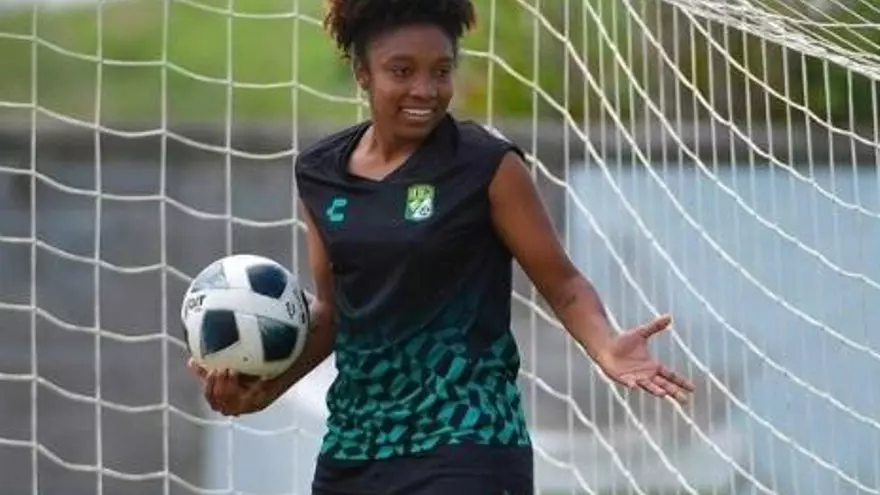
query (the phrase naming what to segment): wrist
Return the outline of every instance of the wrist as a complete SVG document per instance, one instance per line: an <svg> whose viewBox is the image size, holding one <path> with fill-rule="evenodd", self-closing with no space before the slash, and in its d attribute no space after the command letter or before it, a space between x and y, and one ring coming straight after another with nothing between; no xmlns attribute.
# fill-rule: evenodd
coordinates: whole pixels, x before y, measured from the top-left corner
<svg viewBox="0 0 880 495"><path fill-rule="evenodd" d="M611 353L611 345L616 334L608 321L602 313L595 313L580 319L580 324L575 323L573 333L575 338L581 345L594 362L602 368L609 362Z"/></svg>
<svg viewBox="0 0 880 495"><path fill-rule="evenodd" d="M267 381L266 385L269 393L273 398L277 398L284 394L292 385L293 381L290 372L290 368L281 374Z"/></svg>
<svg viewBox="0 0 880 495"><path fill-rule="evenodd" d="M561 321L568 332L588 354L593 360L601 365L608 360L608 350L615 337L615 333L608 318L603 304L597 292L593 286L585 277L578 275L562 285L556 295L551 299L554 312Z"/></svg>

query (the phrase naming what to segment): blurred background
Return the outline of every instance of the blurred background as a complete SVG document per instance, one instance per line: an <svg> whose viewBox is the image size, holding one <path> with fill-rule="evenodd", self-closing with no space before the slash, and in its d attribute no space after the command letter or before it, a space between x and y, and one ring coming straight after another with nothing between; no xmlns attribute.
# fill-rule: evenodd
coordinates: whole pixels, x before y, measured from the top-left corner
<svg viewBox="0 0 880 495"><path fill-rule="evenodd" d="M880 2L873 0L475 0L481 23L465 42L453 111L490 126L523 146L561 238L577 263L596 284L621 329L671 311L675 330L655 340L658 355L699 384L694 402L682 407L619 390L604 381L563 331L517 267L513 324L523 357L522 388L536 446L536 483L541 494L707 494L862 495L880 492L880 334L877 330L880 234ZM207 411L195 380L186 372L178 312L189 278L217 258L236 251L268 255L290 267L311 288L291 166L299 150L329 132L370 116L321 24L324 3L318 0L0 0L0 493L13 495L307 493L325 417L323 394L333 376L332 358L266 412L232 422Z"/></svg>

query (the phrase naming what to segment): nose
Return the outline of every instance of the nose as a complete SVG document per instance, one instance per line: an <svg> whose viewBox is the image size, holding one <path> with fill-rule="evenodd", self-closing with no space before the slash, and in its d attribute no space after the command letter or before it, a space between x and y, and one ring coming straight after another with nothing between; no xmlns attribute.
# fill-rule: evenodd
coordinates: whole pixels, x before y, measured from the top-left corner
<svg viewBox="0 0 880 495"><path fill-rule="evenodd" d="M431 77L420 77L415 79L410 89L411 96L417 97L423 99L430 100L436 98L438 93L437 86Z"/></svg>

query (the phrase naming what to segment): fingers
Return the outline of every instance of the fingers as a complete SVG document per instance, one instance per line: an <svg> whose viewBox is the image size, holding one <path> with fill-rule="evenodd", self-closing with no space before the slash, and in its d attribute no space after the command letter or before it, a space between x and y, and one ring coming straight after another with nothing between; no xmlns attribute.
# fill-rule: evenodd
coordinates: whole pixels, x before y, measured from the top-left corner
<svg viewBox="0 0 880 495"><path fill-rule="evenodd" d="M249 388L260 381L260 377L255 375L243 374L237 374L236 377L238 385L242 388Z"/></svg>
<svg viewBox="0 0 880 495"><path fill-rule="evenodd" d="M230 370L219 371L213 370L206 373L204 384L204 396L212 410L227 416L237 416L262 410L272 401L272 390L268 381L261 380L255 377L245 377Z"/></svg>
<svg viewBox="0 0 880 495"><path fill-rule="evenodd" d="M663 394L671 396L680 403L686 403L689 395L682 388L663 377L659 375L655 375L652 380L652 383L665 392Z"/></svg>
<svg viewBox="0 0 880 495"><path fill-rule="evenodd" d="M216 372L210 370L205 376L203 386L203 394L206 402L211 406L212 410L218 411L219 404L215 398L214 390L215 386L214 382L217 380L216 376Z"/></svg>
<svg viewBox="0 0 880 495"><path fill-rule="evenodd" d="M203 387L203 391L206 402L211 406L212 410L220 412L223 408L224 404L222 393L223 387L222 383L224 373L216 370L210 370L205 377L205 382Z"/></svg>
<svg viewBox="0 0 880 495"><path fill-rule="evenodd" d="M649 393L658 397L665 397L667 393L666 389L655 383L654 379L642 379L637 382L641 388Z"/></svg>
<svg viewBox="0 0 880 495"><path fill-rule="evenodd" d="M262 380L256 376L239 374L230 370L210 370L190 358L187 362L187 366L202 382L204 398L213 411L229 416L235 416L258 411L263 409L274 400L275 390L268 381Z"/></svg>
<svg viewBox="0 0 880 495"><path fill-rule="evenodd" d="M197 377L201 379L205 379L208 373L207 369L200 365L191 357L187 362L187 366Z"/></svg>
<svg viewBox="0 0 880 495"><path fill-rule="evenodd" d="M656 397L661 398L668 396L683 404L687 402L688 398L687 392L677 385L659 375L655 375L654 377L641 379L636 382L638 387Z"/></svg>
<svg viewBox="0 0 880 495"><path fill-rule="evenodd" d="M681 388L689 392L693 392L695 389L694 383L666 368L661 366L658 372L659 376L667 380L676 386Z"/></svg>
<svg viewBox="0 0 880 495"><path fill-rule="evenodd" d="M238 395L237 384L233 372L226 370L219 373L217 379L214 383L214 393L219 402L224 406L233 404Z"/></svg>
<svg viewBox="0 0 880 495"><path fill-rule="evenodd" d="M666 329L671 324L672 320L671 315L665 314L640 327L639 328L639 333L643 338L648 338Z"/></svg>
<svg viewBox="0 0 880 495"><path fill-rule="evenodd" d="M680 403L686 403L691 393L695 390L695 386L689 381L667 369L662 367L655 373L650 375L646 374L622 377L618 380L627 387L632 389L638 388L656 397L661 398L669 396L673 398Z"/></svg>
<svg viewBox="0 0 880 495"><path fill-rule="evenodd" d="M207 375L204 386L204 394L206 400L213 410L225 415L237 415L241 413L241 398L243 391L239 386L234 372L227 370L211 370Z"/></svg>

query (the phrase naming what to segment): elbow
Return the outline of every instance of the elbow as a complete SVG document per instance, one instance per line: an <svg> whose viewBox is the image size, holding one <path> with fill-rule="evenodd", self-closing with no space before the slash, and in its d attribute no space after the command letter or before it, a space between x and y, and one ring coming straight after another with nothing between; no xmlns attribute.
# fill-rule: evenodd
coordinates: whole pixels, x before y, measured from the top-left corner
<svg viewBox="0 0 880 495"><path fill-rule="evenodd" d="M310 306L310 331L311 335L326 336L332 341L335 331L335 317L332 302L324 299L315 299Z"/></svg>
<svg viewBox="0 0 880 495"><path fill-rule="evenodd" d="M310 315L313 323L328 318L331 312L332 304L327 300L320 297L313 299L309 307Z"/></svg>

